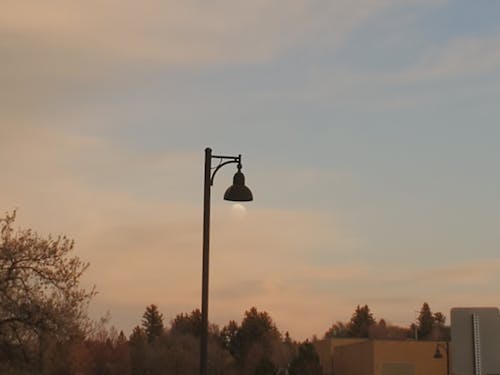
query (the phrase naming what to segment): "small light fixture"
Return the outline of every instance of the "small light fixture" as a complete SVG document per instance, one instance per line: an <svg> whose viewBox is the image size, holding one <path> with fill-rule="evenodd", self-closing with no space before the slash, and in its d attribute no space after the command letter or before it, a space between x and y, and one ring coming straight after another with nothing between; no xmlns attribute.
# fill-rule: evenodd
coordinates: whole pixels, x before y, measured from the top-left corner
<svg viewBox="0 0 500 375"><path fill-rule="evenodd" d="M443 358L443 356L440 351L439 348L439 344L436 348L436 350L433 357L435 359L439 359Z"/></svg>
<svg viewBox="0 0 500 375"><path fill-rule="evenodd" d="M238 164L238 170L235 174L233 178L233 184L226 191L224 195L224 200L240 202L248 201L252 201L253 197L252 193L249 188L245 184L245 177L241 170L241 164Z"/></svg>

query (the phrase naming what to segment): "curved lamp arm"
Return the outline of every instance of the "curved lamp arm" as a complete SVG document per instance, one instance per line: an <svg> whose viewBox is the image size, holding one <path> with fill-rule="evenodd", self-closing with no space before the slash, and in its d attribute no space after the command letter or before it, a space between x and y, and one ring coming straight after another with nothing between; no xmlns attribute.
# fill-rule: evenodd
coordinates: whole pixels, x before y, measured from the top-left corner
<svg viewBox="0 0 500 375"><path fill-rule="evenodd" d="M222 156L214 155L210 157L213 159L219 159L220 161L219 165L216 167L210 169L214 169L212 173L211 174L210 181L210 185L212 186L213 185L215 176L218 171L224 166L228 164L238 163L238 168L240 171L241 167L241 154L236 157L232 156ZM224 160L228 160L224 162L222 162L222 161Z"/></svg>

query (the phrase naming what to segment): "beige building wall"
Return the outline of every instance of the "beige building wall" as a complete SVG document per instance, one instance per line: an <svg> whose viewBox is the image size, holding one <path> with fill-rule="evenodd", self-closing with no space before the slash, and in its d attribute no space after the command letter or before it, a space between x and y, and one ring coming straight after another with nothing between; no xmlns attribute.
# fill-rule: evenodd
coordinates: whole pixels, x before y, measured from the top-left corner
<svg viewBox="0 0 500 375"><path fill-rule="evenodd" d="M335 347L333 354L333 375L446 375L446 353L443 353L443 358L439 359L434 358L437 342L433 341L402 341L380 340L366 340L364 341Z"/></svg>
<svg viewBox="0 0 500 375"><path fill-rule="evenodd" d="M443 353L443 358L439 359L433 358L437 344L437 342L432 341L428 342L424 341L389 341L377 340L372 342L374 349L374 375L391 375L395 374L406 375L446 375L446 353Z"/></svg>
<svg viewBox="0 0 500 375"><path fill-rule="evenodd" d="M354 344L335 347L333 362L334 370L334 375L372 375L373 371L374 357L374 347L371 341L366 340L366 341L359 342Z"/></svg>
<svg viewBox="0 0 500 375"><path fill-rule="evenodd" d="M333 354L336 348L342 346L355 344L356 343L368 341L368 339L364 338L335 338L333 339L327 339L315 341L313 343L318 354L320 358L320 362L323 370L324 375L333 375L334 373Z"/></svg>

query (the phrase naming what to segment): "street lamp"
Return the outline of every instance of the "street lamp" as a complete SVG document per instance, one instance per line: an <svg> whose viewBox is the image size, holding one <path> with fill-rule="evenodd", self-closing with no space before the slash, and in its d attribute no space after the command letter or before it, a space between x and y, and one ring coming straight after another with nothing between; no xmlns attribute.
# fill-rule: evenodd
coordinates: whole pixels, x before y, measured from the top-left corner
<svg viewBox="0 0 500 375"><path fill-rule="evenodd" d="M238 169L233 179L233 184L226 191L224 195L224 199L230 201L253 201L253 195L249 188L245 184L245 178L241 170L241 155L236 156L226 156L212 155L212 148L205 148L205 155L204 182L204 206L203 229L203 245L202 278L201 326L200 345L200 375L207 375L207 366L208 318L208 295L209 273L209 242L210 220L210 205L211 187L213 184L215 175L224 165L236 163ZM219 159L219 165L212 167L212 159Z"/></svg>
<svg viewBox="0 0 500 375"><path fill-rule="evenodd" d="M443 357L442 353L440 352L440 348L444 350L446 354L446 374L449 375L449 343L448 340L445 344L439 343L437 343L435 352L433 358L436 359L442 359Z"/></svg>

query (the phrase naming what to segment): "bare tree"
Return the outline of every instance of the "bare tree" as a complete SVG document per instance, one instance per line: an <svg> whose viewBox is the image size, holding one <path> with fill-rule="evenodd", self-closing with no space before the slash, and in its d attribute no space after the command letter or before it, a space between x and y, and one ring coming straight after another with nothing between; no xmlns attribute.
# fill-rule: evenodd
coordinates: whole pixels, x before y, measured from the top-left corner
<svg viewBox="0 0 500 375"><path fill-rule="evenodd" d="M12 226L17 214L13 212L0 219L0 366L3 362L16 363L27 368L35 366L39 372L43 371L44 354L54 341L61 342L84 337L87 330L91 325L87 315L87 306L95 292L94 287L89 291L79 286L80 278L89 265L71 254L75 243L66 236L42 238L30 229L14 231Z"/></svg>

